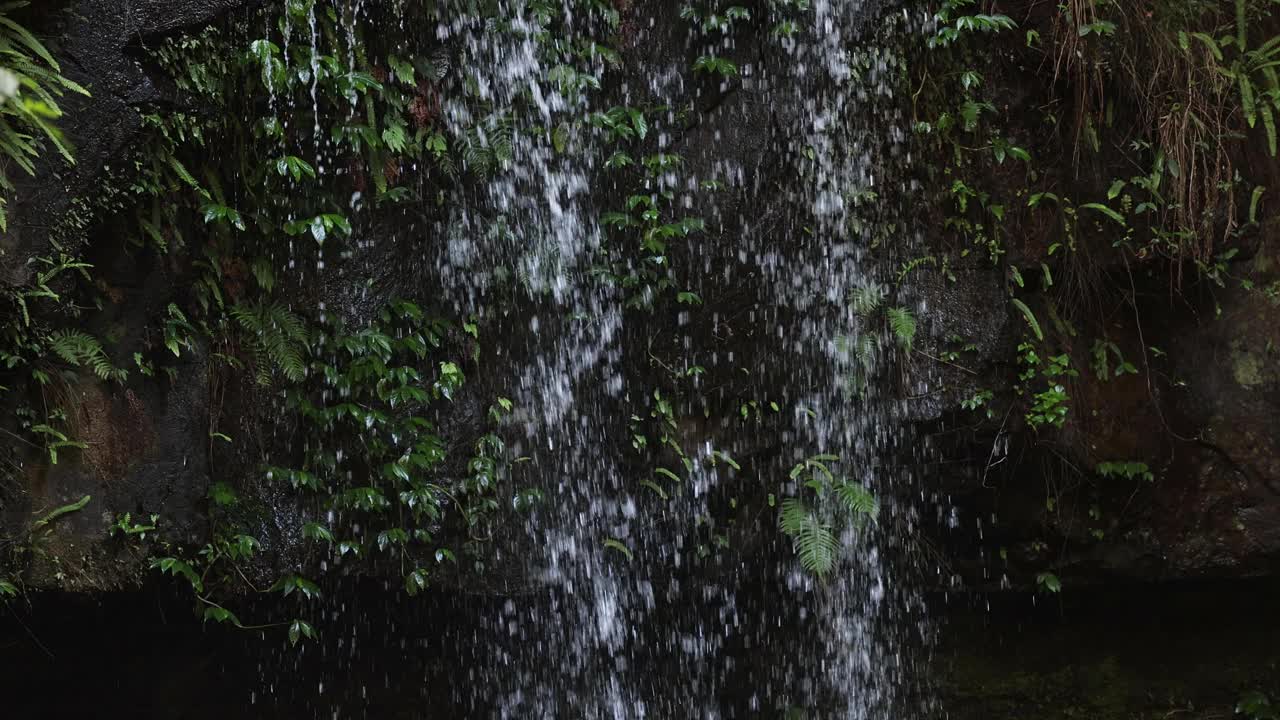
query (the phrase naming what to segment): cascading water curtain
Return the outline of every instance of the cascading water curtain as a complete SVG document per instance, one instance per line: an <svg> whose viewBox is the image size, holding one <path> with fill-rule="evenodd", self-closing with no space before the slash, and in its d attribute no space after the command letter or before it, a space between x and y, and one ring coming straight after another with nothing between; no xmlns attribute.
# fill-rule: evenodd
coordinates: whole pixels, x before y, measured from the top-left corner
<svg viewBox="0 0 1280 720"><path fill-rule="evenodd" d="M916 521L901 398L922 393L901 379L925 311L897 271L921 231L902 207L913 195L900 46L925 25L923 16L868 0L762 0L743 5L715 0L563 0L342 2L291 0L280 26L288 72L317 81L324 70L380 82L405 79L417 95L401 116L366 117L353 92L350 112L387 147L386 163L352 199L354 247L396 258L387 276L426 288L463 321L500 328L487 371L514 408L503 429L513 473L532 489L499 504L520 506L484 548L486 568L502 568L508 599L477 605L469 651L451 699L471 717L685 718L770 717L906 718L924 713L912 687L912 660L928 636L905 540ZM335 314L355 318L379 283L357 273L362 250L348 254ZM406 169L396 150L409 142L427 143L439 182L387 189ZM342 173L342 161L313 88L316 171ZM273 95L270 105L284 123L304 114ZM306 63L292 61L289 46L313 48ZM342 32L325 35L327 16Z"/></svg>

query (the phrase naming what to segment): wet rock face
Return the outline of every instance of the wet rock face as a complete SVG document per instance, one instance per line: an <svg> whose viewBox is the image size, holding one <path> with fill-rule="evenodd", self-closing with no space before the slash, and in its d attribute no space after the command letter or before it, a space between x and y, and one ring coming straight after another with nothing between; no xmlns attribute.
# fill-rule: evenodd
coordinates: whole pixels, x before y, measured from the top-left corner
<svg viewBox="0 0 1280 720"><path fill-rule="evenodd" d="M1016 378L1015 350L1023 325L1007 306L1005 273L975 256L954 268L955 282L930 273L921 291L928 305L919 356L906 372L929 377L938 392L906 401L906 414L934 437L942 462L926 481L958 509L956 526L944 540L952 567L971 585L997 587L1006 571L1022 584L1051 562L1068 576L1089 581L1255 575L1274 572L1280 558L1280 308L1273 294L1229 288L1190 288L1174 296L1155 282L1142 289L1138 313L1124 307L1109 318L1106 332L1128 358L1148 357L1151 372L1099 381L1089 369L1089 347L1083 339L1070 351L1081 376L1072 382L1073 419L1069 432L1040 438L1001 407L993 422L975 430L959 404L982 389L1008 389ZM76 387L81 422L94 444L78 464L27 466L28 499L5 507L5 526L21 529L35 513L90 495L90 505L59 524L49 541L61 560L80 558L85 572L66 574L56 566L36 567L34 582L83 589L131 583L138 564L104 565L93 558L115 513L163 510L178 539L196 541L205 534L204 503L213 470L227 471L208 436L211 376L204 352L192 352L173 383L134 378L126 388ZM19 282L28 270L25 260L49 243L47 219L75 211L71 199L91 194L111 164L128 155L147 108L176 102L146 60L146 47L162 35L209 23L247 0L83 0L40 8L37 20L64 62L65 73L91 90L92 98L67 98L65 130L77 149L78 164L21 186L13 205L0 266L0 282ZM690 86L683 91L704 114L671 142L699 175L711 175L718 164L766 175L783 172L769 145L771 126L792 123L795 109L768 107L747 87L729 92ZM94 262L127 297L99 327L140 333L171 293L174 277L157 268L112 265L109 248ZM635 16L627 82L638 88L660 69L689 63L683 35L647 17L676 17L677 2ZM696 252L717 267L734 267L738 236L769 225L740 199L719 203L721 233ZM1256 272L1260 288L1280 277L1273 227L1250 258L1236 258L1233 270ZM725 317L758 303L744 271L704 293L710 302L725 302ZM368 262L385 270L387 295L421 279L403 275L393 245L381 245L380 256ZM1142 460L1152 469L1153 480L1088 476L1098 463ZM769 351L746 320L727 348L749 358ZM976 347L956 363L927 361L943 355L951 333L971 338ZM764 436L740 442L740 458L770 457L778 450ZM743 44L733 59L768 69L768 58L761 48ZM498 394L500 365L476 381L477 397ZM690 430L690 445L723 431L722 423ZM1014 261L1031 267L1044 258L1029 251ZM1128 281L1117 268L1110 268L1114 282ZM261 420L245 407L244 422ZM758 537L733 543L749 549Z"/></svg>
<svg viewBox="0 0 1280 720"><path fill-rule="evenodd" d="M54 466L41 454L28 451L19 479L23 489L0 488L0 536L21 537L38 515L89 495L90 503L47 528L31 545L29 582L35 586L56 586L74 590L111 589L136 582L143 559L103 551L107 528L117 514L163 507L174 539L194 543L206 534L205 499L209 482L209 369L205 348L192 348L182 359L172 380L134 376L125 387L82 379L61 390L71 423L90 445L78 459L70 451ZM17 189L10 206L9 231L0 237L0 284L26 282L33 267L27 259L46 253L54 240L75 245L90 215L85 199L96 197L113 164L124 162L139 139L143 113L175 102L158 72L147 64L146 49L166 34L209 23L230 10L247 4L242 0L83 0L33 4L19 19L48 42L66 76L90 90L90 97L69 94L63 98L64 117L60 125L78 157L75 166L63 167L54 152L44 154L35 179L16 173ZM173 295L176 269L121 253L109 226L95 228L83 253L114 302L88 320L90 330L125 347L139 346L149 318Z"/></svg>
<svg viewBox="0 0 1280 720"><path fill-rule="evenodd" d="M1170 541L1170 565L1192 573L1198 569L1236 573L1274 572L1280 560L1280 369L1280 297L1233 287L1216 293L1217 306L1204 307L1203 320L1178 329L1171 339L1173 375L1188 382L1185 391L1171 399L1176 428L1179 415L1195 439L1194 448L1188 448L1184 479L1176 496L1171 492L1162 498L1167 520L1160 529ZM1258 254L1239 263L1242 274L1250 269L1273 282L1280 277L1280 261L1273 236Z"/></svg>
<svg viewBox="0 0 1280 720"><path fill-rule="evenodd" d="M65 115L60 125L75 149L77 164L65 168L55 153L47 153L38 164L36 177L17 176L18 188L10 208L9 231L0 240L5 255L0 260L0 283L15 284L23 282L30 270L25 261L48 246L50 225L65 221L67 215L85 210L72 202L77 198L92 197L112 162L124 159L141 130L142 114L149 107L171 103L175 100L145 59L148 45L167 33L200 26L229 11L248 4L246 0L64 0L39 4L20 18L41 36L52 38L48 46L60 60L64 75L86 88L92 96L66 95L62 104Z"/></svg>
<svg viewBox="0 0 1280 720"><path fill-rule="evenodd" d="M83 509L64 515L30 538L24 560L29 563L28 582L35 586L76 590L113 589L134 584L145 567L145 558L123 550L125 544L109 539L106 531L118 515L128 512L144 523L149 513L162 511L172 540L187 543L202 542L207 531L206 498L211 479L210 390L216 390L221 379L211 372L207 348L196 343L175 363L173 376L132 374L126 384L100 382L87 373L50 389L65 412L74 436L87 445L82 452L64 447L53 465L45 452L20 444L13 446L22 459L21 472L5 479L22 485L20 491L0 495L0 538L25 538L32 522L58 507L90 497ZM91 248L85 258L94 265L99 280L121 298L88 319L86 330L111 339L117 348L140 348L148 331L148 318L167 304L174 280L164 269L108 246Z"/></svg>
<svg viewBox="0 0 1280 720"><path fill-rule="evenodd" d="M1138 308L1120 300L1103 325L1082 324L1079 336L1063 343L1079 376L1066 381L1072 412L1064 430L1037 433L1020 421L1018 409L1001 408L982 430L972 431L973 414L955 413L958 396L982 387L1011 387L1020 368L1013 365L1022 320L1010 311L1007 326L979 346L968 372L943 368L941 386L965 388L961 393L942 393L932 431L944 455L965 470L940 466L938 486L952 495L961 519L950 540L956 572L967 584L983 587L1024 584L1049 567L1076 581L1154 580L1271 575L1280 565L1280 375L1275 371L1280 344L1280 300L1272 289L1280 273L1272 238L1264 237L1257 251L1230 264L1231 276L1250 279L1252 290L1233 280L1220 287L1204 278L1172 292L1167 277L1135 271ZM1101 377L1093 367L1092 339L1105 334L1138 372ZM993 274L959 272L959 282L939 289L942 298L970 298L999 285ZM1148 466L1152 477L1127 477L1098 473L1100 463L1142 462ZM977 311L967 302L953 303L944 318L959 313L973 323L1005 315L994 308ZM1107 281L1126 285L1132 280L1123 269L1112 268Z"/></svg>

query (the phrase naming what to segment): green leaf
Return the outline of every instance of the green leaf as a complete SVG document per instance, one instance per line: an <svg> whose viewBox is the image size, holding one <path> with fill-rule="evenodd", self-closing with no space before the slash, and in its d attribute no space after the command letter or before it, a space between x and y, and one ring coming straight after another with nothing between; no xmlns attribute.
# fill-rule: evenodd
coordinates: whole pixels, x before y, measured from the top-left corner
<svg viewBox="0 0 1280 720"><path fill-rule="evenodd" d="M1117 223L1123 226L1127 224L1125 218L1113 209L1103 204L1097 203L1085 203L1079 207L1093 210L1102 214Z"/></svg>
<svg viewBox="0 0 1280 720"><path fill-rule="evenodd" d="M288 632L288 636L290 644L296 646L301 638L314 639L316 635L314 628L308 623L299 619L295 619L290 625Z"/></svg>
<svg viewBox="0 0 1280 720"><path fill-rule="evenodd" d="M251 536L243 534L238 534L229 540L227 544L228 554L233 560L243 558L249 558L253 556L256 550L260 548L260 544L257 539Z"/></svg>
<svg viewBox="0 0 1280 720"><path fill-rule="evenodd" d="M1056 194L1049 192L1040 192L1031 195L1028 200L1028 207L1035 207L1039 205L1042 200L1050 200L1056 202L1060 201Z"/></svg>
<svg viewBox="0 0 1280 720"><path fill-rule="evenodd" d="M1009 301L1019 310L1030 327L1038 340L1043 340L1044 336L1040 326L1034 314L1028 306L1018 298L1013 298Z"/></svg>
<svg viewBox="0 0 1280 720"><path fill-rule="evenodd" d="M76 512L82 509L91 501L91 495L85 495L78 501L58 507L35 522L32 526L33 531L47 526L55 520L70 513Z"/></svg>
<svg viewBox="0 0 1280 720"><path fill-rule="evenodd" d="M615 151L605 162L605 167L612 169L625 167L634 163L633 158L628 154L622 151Z"/></svg>
<svg viewBox="0 0 1280 720"><path fill-rule="evenodd" d="M730 61L716 56L708 55L698 57L693 66L694 72L703 72L720 75L727 78L737 74L738 70L735 64Z"/></svg>
<svg viewBox="0 0 1280 720"><path fill-rule="evenodd" d="M1235 6L1236 12L1236 35L1237 48L1241 53L1245 52L1247 45L1247 30L1248 26L1247 21L1248 16L1247 9L1247 0L1236 0Z"/></svg>
<svg viewBox="0 0 1280 720"><path fill-rule="evenodd" d="M646 137L648 130L648 125L643 113L635 109L628 109L627 112L638 139L642 140Z"/></svg>
<svg viewBox="0 0 1280 720"><path fill-rule="evenodd" d="M1125 180L1115 180L1112 184L1107 193L1108 200L1112 200L1119 196L1126 185Z"/></svg>
<svg viewBox="0 0 1280 720"><path fill-rule="evenodd" d="M646 479L641 481L640 480L640 485L649 489L656 493L664 500L668 500L669 498L668 494L663 487L651 480Z"/></svg>
<svg viewBox="0 0 1280 720"><path fill-rule="evenodd" d="M314 522L308 522L303 525L302 532L303 537L310 540L319 541L330 543L334 543L334 537L331 531L326 527Z"/></svg>
<svg viewBox="0 0 1280 720"><path fill-rule="evenodd" d="M198 182L194 177L180 161L176 157L170 156L168 160L171 167L183 182L184 182L192 188L203 193L203 190Z"/></svg>
<svg viewBox="0 0 1280 720"><path fill-rule="evenodd" d="M1051 593L1057 593L1061 591L1061 583L1059 579L1055 574L1048 572L1042 572L1037 575L1036 580L1037 585Z"/></svg>
<svg viewBox="0 0 1280 720"><path fill-rule="evenodd" d="M217 505L223 507L229 507L235 505L238 500L238 496L232 487L226 481L219 481L210 486L208 496Z"/></svg>
<svg viewBox="0 0 1280 720"><path fill-rule="evenodd" d="M668 478L672 481L677 483L681 483L681 478L671 471L662 467L654 469L655 474L661 475Z"/></svg>
<svg viewBox="0 0 1280 720"><path fill-rule="evenodd" d="M412 63L401 59L394 55L388 56L388 64L394 73L397 80L408 85L413 85L415 81L415 69Z"/></svg>
<svg viewBox="0 0 1280 720"><path fill-rule="evenodd" d="M1271 107L1265 104L1259 107L1259 113L1262 118L1267 138L1269 152L1274 157L1277 153L1277 136L1275 120Z"/></svg>
<svg viewBox="0 0 1280 720"><path fill-rule="evenodd" d="M736 471L741 471L741 467L733 458L723 451L715 450L717 451L712 451L711 456L713 464L717 459L723 461L730 467Z"/></svg>
<svg viewBox="0 0 1280 720"><path fill-rule="evenodd" d="M311 221L309 227L314 238L318 244L323 244L327 235L327 230L322 217L316 216Z"/></svg>
<svg viewBox="0 0 1280 720"><path fill-rule="evenodd" d="M407 594L412 597L416 595L427 588L428 584L428 575L427 571L421 568L416 568L405 576L405 589Z"/></svg>
<svg viewBox="0 0 1280 720"><path fill-rule="evenodd" d="M175 557L152 558L150 565L153 569L157 569L166 574L185 577L197 593L202 593L204 589L203 582L198 574L191 565Z"/></svg>
<svg viewBox="0 0 1280 720"><path fill-rule="evenodd" d="M274 272L268 260L260 257L254 259L250 267L252 273L260 288L268 292L273 289L275 281Z"/></svg>
<svg viewBox="0 0 1280 720"><path fill-rule="evenodd" d="M1203 32L1195 32L1190 35L1204 44L1217 61L1222 62L1224 58L1222 51L1217 42L1210 36Z"/></svg>
<svg viewBox="0 0 1280 720"><path fill-rule="evenodd" d="M603 544L605 548L611 549L625 556L629 561L634 559L631 551L625 544L618 540L613 538L608 539L604 540Z"/></svg>
<svg viewBox="0 0 1280 720"><path fill-rule="evenodd" d="M308 599L318 598L321 594L319 587L314 583L295 574L290 574L279 579L268 589L269 593L279 591L286 597L296 592Z"/></svg>
<svg viewBox="0 0 1280 720"><path fill-rule="evenodd" d="M240 620L230 611L220 606L215 605L204 608L203 619L206 623L211 620L221 623L229 623L236 626L241 626Z"/></svg>
<svg viewBox="0 0 1280 720"><path fill-rule="evenodd" d="M382 131L381 137L387 148L392 152L398 154L404 152L407 146L407 136L405 127L401 125L391 125Z"/></svg>
<svg viewBox="0 0 1280 720"><path fill-rule="evenodd" d="M561 122L555 129L552 134L552 139L553 147L558 154L564 154L568 147L570 136L570 129L567 122Z"/></svg>
<svg viewBox="0 0 1280 720"><path fill-rule="evenodd" d="M1242 107L1248 126L1251 128L1255 127L1257 119L1256 102L1254 91L1252 83L1244 72L1242 71L1238 73L1238 83L1241 93Z"/></svg>
<svg viewBox="0 0 1280 720"><path fill-rule="evenodd" d="M1236 704L1235 713L1244 716L1245 720L1277 720L1280 716L1280 709L1273 705L1267 695L1257 690L1252 690L1242 694Z"/></svg>

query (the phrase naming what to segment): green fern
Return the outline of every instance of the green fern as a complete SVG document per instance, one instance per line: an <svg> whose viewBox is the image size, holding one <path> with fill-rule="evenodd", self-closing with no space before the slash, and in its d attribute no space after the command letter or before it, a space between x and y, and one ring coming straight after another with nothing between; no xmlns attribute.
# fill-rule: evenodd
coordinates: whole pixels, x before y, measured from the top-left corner
<svg viewBox="0 0 1280 720"><path fill-rule="evenodd" d="M890 327L899 344L905 349L910 350L913 345L917 329L917 322L913 314L905 308L898 307L887 310L887 316Z"/></svg>
<svg viewBox="0 0 1280 720"><path fill-rule="evenodd" d="M829 524L823 523L803 501L795 498L788 498L781 503L778 521L780 530L792 539L793 547L802 566L808 571L820 577L826 575L834 568L839 548L838 542Z"/></svg>
<svg viewBox="0 0 1280 720"><path fill-rule="evenodd" d="M849 293L849 308L856 314L864 317L869 316L879 309L885 298L885 291L879 284L874 283L856 288Z"/></svg>
<svg viewBox="0 0 1280 720"><path fill-rule="evenodd" d="M488 175L511 160L514 154L515 121L510 114L492 114L482 122L470 128L463 138L461 142L464 166L479 175Z"/></svg>
<svg viewBox="0 0 1280 720"><path fill-rule="evenodd" d="M863 333L852 343L851 353L855 363L849 370L847 381L847 389L851 394L858 396L866 389L875 367L877 344L875 339L871 334ZM847 339L846 348L842 351L847 351Z"/></svg>
<svg viewBox="0 0 1280 720"><path fill-rule="evenodd" d="M76 367L89 368L100 380L122 382L127 379L127 371L114 366L97 339L86 333L70 330L60 330L50 333L46 338L50 350L65 362Z"/></svg>
<svg viewBox="0 0 1280 720"><path fill-rule="evenodd" d="M303 356L309 338L304 324L301 319L278 302L258 302L254 303L239 303L231 308L230 313L245 331L251 334L251 346L258 369L257 379L260 384L270 384L268 367L273 366L292 382L300 382L305 376L305 363Z"/></svg>
<svg viewBox="0 0 1280 720"><path fill-rule="evenodd" d="M854 356L861 368L865 371L869 371L874 368L876 345L875 339L869 334L861 334L855 342L853 352Z"/></svg>
<svg viewBox="0 0 1280 720"><path fill-rule="evenodd" d="M865 520L875 521L878 517L880 509L878 499L867 489L861 484L845 481L835 486L836 495L848 512L852 514L856 521L860 523Z"/></svg>
<svg viewBox="0 0 1280 720"><path fill-rule="evenodd" d="M900 286L908 275L914 271L926 265L937 265L937 258L933 256L916 257L902 264L896 277L896 284Z"/></svg>

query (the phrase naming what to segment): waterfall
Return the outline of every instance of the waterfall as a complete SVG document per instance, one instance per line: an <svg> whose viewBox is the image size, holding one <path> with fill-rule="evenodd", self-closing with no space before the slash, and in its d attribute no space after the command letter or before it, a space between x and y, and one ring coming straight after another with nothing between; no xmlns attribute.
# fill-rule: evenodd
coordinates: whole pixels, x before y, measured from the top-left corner
<svg viewBox="0 0 1280 720"><path fill-rule="evenodd" d="M437 26L382 28L434 62L445 135L466 140L468 162L487 164L482 183L446 192L440 220L403 224L387 238L359 240L368 251L387 241L425 249L411 264L460 318L488 318L505 330L496 360L514 408L504 430L540 500L493 543L491 562L508 576L509 598L477 606L467 671L451 692L473 718L910 717L921 706L904 690L912 681L911 661L927 633L904 539L916 522L913 481L901 460L912 455L898 399L923 389L903 386L899 365L910 361L909 346L881 327L888 304L918 318L923 308L893 273L920 233L902 204L912 194L895 38L920 30L922 17L869 0L778 1L753 5L505 0L479 13L463 2L442 2ZM840 548L822 578L802 568L776 518L788 497L802 502ZM347 24L352 69L358 40L399 19L404 0L372 11L367 4L333 5ZM851 517L833 497L843 483L877 497L878 519ZM307 4L285 36L315 46L317 5ZM603 39L617 39L617 61L604 51L578 51L579 65L567 69L562 57ZM316 168L333 167L316 105ZM359 289L334 311L352 316L366 299ZM850 298L875 297L876 320ZM626 245L621 230L632 230L645 249ZM611 160L626 150L623 172Z"/></svg>

